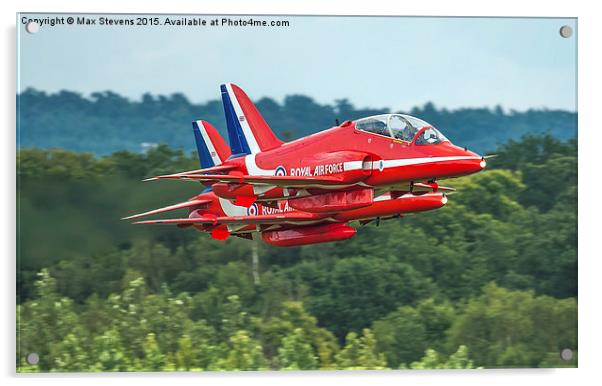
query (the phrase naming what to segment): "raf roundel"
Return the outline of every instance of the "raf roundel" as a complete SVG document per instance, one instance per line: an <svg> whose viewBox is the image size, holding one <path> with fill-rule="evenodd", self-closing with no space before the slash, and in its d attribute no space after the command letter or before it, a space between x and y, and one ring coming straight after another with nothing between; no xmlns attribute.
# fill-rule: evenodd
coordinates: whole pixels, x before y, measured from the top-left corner
<svg viewBox="0 0 602 386"><path fill-rule="evenodd" d="M286 169L282 166L278 166L275 171L275 176L286 176Z"/></svg>
<svg viewBox="0 0 602 386"><path fill-rule="evenodd" d="M254 216L258 215L258 207L256 203L255 203L248 207L247 210L247 215L250 216Z"/></svg>

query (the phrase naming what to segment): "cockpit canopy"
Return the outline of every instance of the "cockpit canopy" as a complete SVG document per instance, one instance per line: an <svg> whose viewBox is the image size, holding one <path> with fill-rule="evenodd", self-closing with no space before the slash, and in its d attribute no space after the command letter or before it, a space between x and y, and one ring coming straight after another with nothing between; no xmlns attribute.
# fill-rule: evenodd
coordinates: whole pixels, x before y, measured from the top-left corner
<svg viewBox="0 0 602 386"><path fill-rule="evenodd" d="M355 122L357 129L389 137L408 142L412 142L420 131L418 138L414 142L419 145L428 145L437 144L449 140L430 124L422 120L408 115L400 114L383 114L360 119ZM420 132L425 126L426 130Z"/></svg>

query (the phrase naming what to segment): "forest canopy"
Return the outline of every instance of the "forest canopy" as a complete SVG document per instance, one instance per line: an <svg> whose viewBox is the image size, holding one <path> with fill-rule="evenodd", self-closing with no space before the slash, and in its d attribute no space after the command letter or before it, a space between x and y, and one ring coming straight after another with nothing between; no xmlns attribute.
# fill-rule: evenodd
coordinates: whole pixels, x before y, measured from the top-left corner
<svg viewBox="0 0 602 386"><path fill-rule="evenodd" d="M577 151L575 139L538 133L507 141L493 151L498 154L482 173L445 182L459 190L442 209L358 228L358 234L349 241L284 249L259 245L260 264L259 281L251 273L251 242L232 238L222 243L197 232L169 227L136 227L118 219L129 214L188 198L199 192L199 185L169 181L144 184L139 180L150 175L197 168L196 154L172 148L184 146L176 141L141 153L122 150L104 156L61 149L28 148L41 136L22 128L22 147L18 152L18 371L123 371L194 370L443 368L576 366L578 357L562 362L559 351L567 347L577 354ZM105 154L116 146L136 151L139 141L162 141L151 124L146 138L106 135L124 143L100 141L94 127L106 127L100 116L111 116L111 126L121 132L142 133L137 127L152 117L170 125L199 108L182 98L150 99L135 104L113 94L102 94L89 101L75 94L48 95L30 90L19 96L31 110L51 102L72 110L90 130L78 130L80 149L68 131L73 118L66 118L42 147L59 146ZM554 121L572 122L571 113L550 112L510 113L483 111L482 117L497 115L501 119L519 119ZM126 107L145 110L148 115L133 122ZM321 105L325 109L321 128L329 125L335 110ZM33 351L40 355L39 365L29 366L24 358ZM106 109L95 118L86 114L89 104ZM279 109L304 100L292 98L281 105L271 101ZM554 126L542 124L541 129L556 132ZM568 124L559 132L568 133L575 128ZM435 110L442 116L460 113ZM52 114L35 117L52 121ZM71 104L60 103L61 98L70 98ZM192 137L184 130L187 144Z"/></svg>

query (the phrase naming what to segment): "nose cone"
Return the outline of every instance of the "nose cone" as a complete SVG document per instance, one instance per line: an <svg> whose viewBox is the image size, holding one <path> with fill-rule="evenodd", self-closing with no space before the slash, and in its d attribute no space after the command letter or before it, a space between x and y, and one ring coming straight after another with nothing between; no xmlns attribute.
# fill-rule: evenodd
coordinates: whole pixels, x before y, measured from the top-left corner
<svg viewBox="0 0 602 386"><path fill-rule="evenodd" d="M471 151L467 151L468 154L469 152L469 156L473 157L471 160L471 164L472 168L471 173L475 173L480 171L484 169L486 167L487 163L484 157L476 153Z"/></svg>
<svg viewBox="0 0 602 386"><path fill-rule="evenodd" d="M464 149L457 149L460 151L456 154L460 157L454 164L453 168L457 176L473 174L481 171L485 168L487 163L485 159L480 155L474 152Z"/></svg>
<svg viewBox="0 0 602 386"><path fill-rule="evenodd" d="M423 168L416 167L416 175L415 179L422 179L427 180L435 178L448 178L459 177L480 172L486 167L486 161L484 157L465 148L460 147L447 142L433 146L433 152L427 156L435 162L426 162Z"/></svg>
<svg viewBox="0 0 602 386"><path fill-rule="evenodd" d="M474 163L479 165L479 171L484 170L487 165L487 160L485 160L485 157L474 152L469 150L465 151L467 152L469 156L474 157Z"/></svg>
<svg viewBox="0 0 602 386"><path fill-rule="evenodd" d="M487 163L484 157L480 155L479 154L469 150L464 150L467 156L468 156L472 158L472 162L471 162L477 170L475 171L480 171L486 167Z"/></svg>

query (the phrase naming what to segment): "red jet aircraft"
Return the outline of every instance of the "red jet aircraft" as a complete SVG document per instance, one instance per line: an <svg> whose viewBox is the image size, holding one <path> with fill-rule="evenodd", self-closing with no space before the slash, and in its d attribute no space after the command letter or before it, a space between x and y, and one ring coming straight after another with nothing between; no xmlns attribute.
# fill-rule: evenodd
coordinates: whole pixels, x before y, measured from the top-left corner
<svg viewBox="0 0 602 386"><path fill-rule="evenodd" d="M363 224L376 220L400 217L404 214L441 208L448 200L443 192L454 190L437 184L437 180L462 176L481 171L487 165L484 157L454 145L433 126L417 118L402 114L385 114L349 121L315 134L286 143L277 138L243 90L233 84L224 84L221 88L230 144L230 148L211 124L200 119L192 124L202 169L153 177L146 180L175 179L198 181L210 188L188 201L124 218L132 219L187 207L189 215L185 218L140 221L135 224L175 224L181 227L192 227L211 234L215 239L226 239L230 234L250 240L258 231L266 243L277 246L294 246L348 239L357 232L348 222L358 220Z"/></svg>

